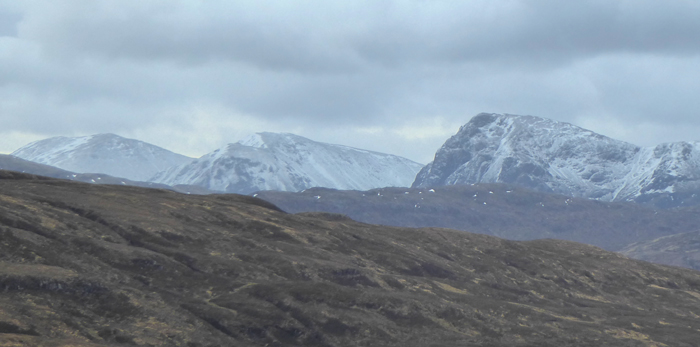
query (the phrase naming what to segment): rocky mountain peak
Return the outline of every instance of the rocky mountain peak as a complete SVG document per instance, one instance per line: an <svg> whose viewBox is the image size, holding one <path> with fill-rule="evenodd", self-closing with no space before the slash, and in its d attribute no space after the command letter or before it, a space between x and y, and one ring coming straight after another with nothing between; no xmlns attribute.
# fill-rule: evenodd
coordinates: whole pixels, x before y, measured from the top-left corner
<svg viewBox="0 0 700 347"><path fill-rule="evenodd" d="M643 148L621 141L615 140L571 124L538 117L483 113L474 117L466 124L437 151L434 161L423 168L417 177L413 187L423 187L456 184L487 183L502 183L515 184L542 191L562 193L568 195L606 200L635 200L645 194L672 193L679 187L697 189L700 170L700 157L697 143L683 142L661 145L651 148Z"/></svg>

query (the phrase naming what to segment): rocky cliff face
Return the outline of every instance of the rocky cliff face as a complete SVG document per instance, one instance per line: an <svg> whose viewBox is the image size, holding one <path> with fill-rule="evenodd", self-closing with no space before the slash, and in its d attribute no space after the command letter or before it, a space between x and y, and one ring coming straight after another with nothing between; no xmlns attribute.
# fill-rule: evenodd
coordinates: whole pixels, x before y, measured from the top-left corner
<svg viewBox="0 0 700 347"><path fill-rule="evenodd" d="M700 185L700 155L698 143L683 142L660 145L652 148L644 148L606 137L570 124L537 117L500 114L479 114L464 126L437 151L434 161L423 168L416 178L413 187L424 187L457 184L482 183L504 183L515 184L542 191L610 201L643 201L654 200L657 205L677 205L683 202L674 198L699 189Z"/></svg>
<svg viewBox="0 0 700 347"><path fill-rule="evenodd" d="M151 181L172 185L185 184L201 186L213 190L245 194L261 190L299 191L312 187L322 187L338 189L359 189L363 190L388 186L409 186L422 165L401 157L343 146L316 142L296 135L271 133L259 133L241 142L227 145L188 164L166 170L153 177Z"/></svg>

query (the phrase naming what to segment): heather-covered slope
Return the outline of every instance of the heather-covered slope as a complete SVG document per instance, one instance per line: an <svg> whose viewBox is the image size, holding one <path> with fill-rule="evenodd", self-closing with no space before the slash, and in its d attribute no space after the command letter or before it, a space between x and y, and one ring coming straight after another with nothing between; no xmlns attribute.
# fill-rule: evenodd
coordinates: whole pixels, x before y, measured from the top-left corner
<svg viewBox="0 0 700 347"><path fill-rule="evenodd" d="M700 144L693 142L681 142L661 145L651 148L644 148L606 137L570 124L537 117L496 114L479 114L467 123L436 152L434 161L423 168L416 178L413 187L431 187L443 185L481 183L503 183L514 184L546 192L553 192L578 197L593 198L608 201L627 201L650 202L658 206L667 207L697 204L700 191Z"/></svg>
<svg viewBox="0 0 700 347"><path fill-rule="evenodd" d="M100 134L83 137L55 137L31 143L15 151L12 155L27 160L79 173L98 173L140 181L146 181L156 173L172 166L188 163L193 159L141 141L125 138L112 134Z"/></svg>
<svg viewBox="0 0 700 347"><path fill-rule="evenodd" d="M211 190L245 194L261 190L298 191L312 187L323 187L339 189L368 189L390 186L409 186L422 165L401 157L343 146L316 142L293 134L259 133L241 142L227 145L188 164L171 168L153 177L152 181L170 185L185 184L201 186Z"/></svg>
<svg viewBox="0 0 700 347"><path fill-rule="evenodd" d="M700 328L700 273L650 264L581 244L551 240L518 242L445 229L407 229L362 224L337 215L320 214L288 215L261 200L238 195L196 196L133 187L92 185L0 172L0 337L0 345L45 346L147 345L154 346L647 346L695 346Z"/></svg>

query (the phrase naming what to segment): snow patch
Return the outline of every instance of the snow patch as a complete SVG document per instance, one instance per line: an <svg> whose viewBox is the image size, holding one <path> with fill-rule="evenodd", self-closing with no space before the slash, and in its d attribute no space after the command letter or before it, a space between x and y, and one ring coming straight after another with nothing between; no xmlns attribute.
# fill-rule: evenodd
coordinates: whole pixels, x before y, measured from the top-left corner
<svg viewBox="0 0 700 347"><path fill-rule="evenodd" d="M261 135L262 134L257 133L255 134L249 135L249 136L237 142L240 144L244 146L254 147L259 148L265 148L266 144L264 140Z"/></svg>

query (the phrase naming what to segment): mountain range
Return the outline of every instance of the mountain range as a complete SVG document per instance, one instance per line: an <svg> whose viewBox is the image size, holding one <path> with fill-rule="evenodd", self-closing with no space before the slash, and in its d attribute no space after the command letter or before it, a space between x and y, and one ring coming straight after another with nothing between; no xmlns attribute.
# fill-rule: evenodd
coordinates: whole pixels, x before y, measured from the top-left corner
<svg viewBox="0 0 700 347"><path fill-rule="evenodd" d="M7 346L349 346L484 346L696 346L700 322L700 272L651 264L574 242L554 240L520 242L441 228L412 229L362 224L340 215L319 213L287 214L263 200L241 195L186 195L168 191L116 185L94 185L0 170L0 345Z"/></svg>
<svg viewBox="0 0 700 347"><path fill-rule="evenodd" d="M619 251L630 257L665 264L700 269L700 243L695 240L697 227L700 223L700 213L693 207L678 209L656 209L633 203L611 203L538 192L520 187L501 184L478 184L437 187L433 189L419 188L383 188L366 191L348 191L320 188L314 188L299 192L262 191L255 195L291 213L308 212L327 212L343 214L361 222L406 227L443 227L480 233L515 240L527 240L547 238L565 239L596 245L608 250ZM89 183L113 185L130 185L152 188L169 189L188 194L209 194L213 192L197 186L177 185L173 187L157 183L132 181L103 174L86 174L76 173L6 155L0 155L0 169Z"/></svg>
<svg viewBox="0 0 700 347"><path fill-rule="evenodd" d="M655 207L689 206L696 202L697 144L686 142L644 148L617 141L569 124L528 116L481 114L472 119L436 153L435 160L420 171L411 188L385 186L408 185L421 166L401 158L337 145L323 144L289 134L262 133L194 160L189 158L156 173L145 183L98 173L79 173L27 161L14 156L0 156L0 180L0 345L17 346L175 345L326 346L695 346L700 328L700 275L695 271L646 263L598 248L560 239L586 242L633 257L696 269L700 257L697 227L700 219L697 207L659 209ZM113 135L57 140L56 148L36 142L16 152L43 160L89 168L96 163L108 163L145 176L152 147ZM185 195L170 190L193 182L202 190L256 192L253 197L233 194ZM16 172L23 171L72 180L59 180ZM311 188L323 185L357 190ZM130 184L167 189L144 189Z"/></svg>
<svg viewBox="0 0 700 347"><path fill-rule="evenodd" d="M129 179L173 186L197 186L206 191L234 193L250 193L260 190L298 191L317 186L338 189L368 189L390 186L410 186L422 165L401 157L344 146L316 142L293 134L259 133L239 142L227 145L197 159L186 157L144 142L109 134L70 138L66 137L55 137L31 143L13 152L12 156L78 173L100 173Z"/></svg>
<svg viewBox="0 0 700 347"><path fill-rule="evenodd" d="M505 183L518 185L541 191L609 201L626 201L647 202L664 207L672 207L687 204L697 204L700 191L700 144L696 142L682 142L662 144L655 147L644 148L606 137L570 124L537 117L482 113L476 116L467 123L436 152L434 160L423 168L416 178L413 187L430 187L457 184L488 183Z"/></svg>
<svg viewBox="0 0 700 347"><path fill-rule="evenodd" d="M249 194L261 190L300 191L314 187L348 190L366 190L390 186L434 187L446 185L484 183L506 183L536 190L605 201L632 201L662 207L686 206L700 204L700 144L696 142L682 142L662 144L654 147L642 147L609 138L567 123L531 116L483 113L474 117L438 149L432 162L424 166L401 157L343 146L317 142L292 134L258 133L245 140L227 145L197 159L189 158L143 142L106 134L74 138L58 137L34 142L12 153L17 157L79 173L100 173L137 181L147 181L161 184L198 186L209 191Z"/></svg>
<svg viewBox="0 0 700 347"><path fill-rule="evenodd" d="M262 190L299 191L313 187L323 187L347 190L357 189L362 190L391 186L409 186L422 165L397 156L348 147L317 142L293 134L259 133L239 142L228 145L187 164L171 168L156 175L151 181L170 185L183 184L197 185L216 191L247 194Z"/></svg>

